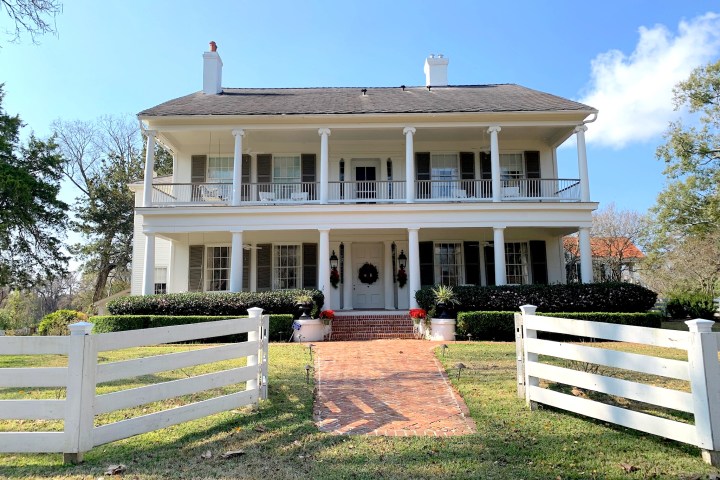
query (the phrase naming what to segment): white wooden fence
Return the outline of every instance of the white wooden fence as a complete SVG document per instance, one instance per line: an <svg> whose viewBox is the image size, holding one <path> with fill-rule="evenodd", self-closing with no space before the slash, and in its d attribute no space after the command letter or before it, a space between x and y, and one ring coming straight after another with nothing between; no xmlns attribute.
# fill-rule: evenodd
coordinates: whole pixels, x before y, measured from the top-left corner
<svg viewBox="0 0 720 480"><path fill-rule="evenodd" d="M522 314L515 314L518 361L518 393L533 408L539 403L700 447L704 461L720 467L720 364L718 360L718 347L720 334L710 331L714 322L702 319L687 321L689 332L566 319L535 315L535 306L528 305L521 307ZM692 414L695 425L663 418L540 387L540 379L590 390ZM539 355L640 372L690 382L690 393L562 367L539 361ZM687 350L687 361L674 360L583 345L576 343L538 339L538 331Z"/></svg>
<svg viewBox="0 0 720 480"><path fill-rule="evenodd" d="M84 322L70 326L71 334L65 337L0 337L0 355L41 355L48 354L67 355L68 367L26 368L0 368L0 388L24 388L55 387L66 388L66 399L34 400L0 400L0 419L29 420L64 420L64 430L55 432L0 432L0 453L26 453L35 452L64 453L65 461L81 462L83 453L99 445L258 402L267 397L267 375L269 315L262 316L262 309L249 309L250 317L202 323L90 335L93 324ZM246 366L224 370L192 377L98 395L95 390L98 384L171 370L233 359L246 357ZM98 363L98 353L135 347L196 340L242 333L248 333L247 341L182 352L108 363ZM244 382L245 388L236 392L100 426L94 426L95 416L115 411Z"/></svg>

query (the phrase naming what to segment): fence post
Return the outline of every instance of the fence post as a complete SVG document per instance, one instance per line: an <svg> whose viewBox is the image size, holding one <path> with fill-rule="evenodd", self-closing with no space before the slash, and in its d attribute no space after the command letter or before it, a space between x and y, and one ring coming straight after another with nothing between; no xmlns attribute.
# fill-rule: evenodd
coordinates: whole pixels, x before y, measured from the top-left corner
<svg viewBox="0 0 720 480"><path fill-rule="evenodd" d="M97 355L94 339L91 334L93 323L79 322L69 325L70 333L68 359L68 377L64 428L65 432L65 447L63 453L63 463L79 463L83 461L83 453L93 448L94 410L93 406L96 386L95 378Z"/></svg>
<svg viewBox="0 0 720 480"><path fill-rule="evenodd" d="M518 398L525 398L525 380L524 357L523 325L523 315L520 313L514 313L515 333L516 351L517 373L517 392Z"/></svg>
<svg viewBox="0 0 720 480"><path fill-rule="evenodd" d="M698 445L702 450L702 457L705 462L715 466L720 466L720 364L718 360L718 345L717 334L712 332L711 328L715 322L710 320L696 319L684 322L689 326L690 334L688 346L688 359L691 388L693 398L695 422L697 433Z"/></svg>
<svg viewBox="0 0 720 480"><path fill-rule="evenodd" d="M526 403L532 411L537 409L537 403L530 400L530 386L539 386L539 380L534 377L529 377L527 373L527 366L529 362L538 362L538 355L533 353L528 353L523 340L523 357L524 365L523 369L524 381L524 386ZM537 331L532 329L527 330L527 319L523 317L530 315L534 315L537 307L533 305L524 305L519 307L523 316L522 325L523 333L522 331L523 339L533 338L537 338Z"/></svg>
<svg viewBox="0 0 720 480"><path fill-rule="evenodd" d="M261 336L263 348L261 355L261 399L266 400L268 397L268 373L269 351L269 326L270 316L265 314L262 318L262 329Z"/></svg>
<svg viewBox="0 0 720 480"><path fill-rule="evenodd" d="M256 354L247 356L247 366L258 366L258 358L261 347L260 340L260 331L262 327L262 318L261 316L263 309L256 307L248 309L249 317L255 320L256 324L254 330L248 332L248 340L249 342L253 341L258 342L258 347L256 350ZM246 382L246 390L257 390L258 388L260 373L260 367L258 367L255 376L255 378ZM259 403L260 396L258 392L258 401Z"/></svg>

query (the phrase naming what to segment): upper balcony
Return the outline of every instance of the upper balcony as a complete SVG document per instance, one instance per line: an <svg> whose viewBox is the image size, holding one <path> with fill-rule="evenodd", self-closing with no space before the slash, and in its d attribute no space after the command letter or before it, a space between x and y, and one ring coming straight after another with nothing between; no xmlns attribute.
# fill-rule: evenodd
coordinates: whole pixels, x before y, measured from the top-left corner
<svg viewBox="0 0 720 480"><path fill-rule="evenodd" d="M237 190L238 200L233 202L234 188L233 183L152 183L152 206L188 206L229 205L238 206L265 205L318 204L427 203L478 202L581 202L580 179L534 178L517 178L500 181L499 191L494 196L492 180L416 180L409 196L406 187L406 181L328 181L326 193L319 182L271 183L241 183Z"/></svg>

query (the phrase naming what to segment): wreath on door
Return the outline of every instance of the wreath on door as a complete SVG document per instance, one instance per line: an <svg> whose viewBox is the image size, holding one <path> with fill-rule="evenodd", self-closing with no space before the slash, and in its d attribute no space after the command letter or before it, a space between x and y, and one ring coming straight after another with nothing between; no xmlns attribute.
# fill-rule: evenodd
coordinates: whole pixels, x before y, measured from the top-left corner
<svg viewBox="0 0 720 480"><path fill-rule="evenodd" d="M359 280L363 283L367 284L371 284L375 283L378 279L378 269L372 264L366 262L359 268Z"/></svg>

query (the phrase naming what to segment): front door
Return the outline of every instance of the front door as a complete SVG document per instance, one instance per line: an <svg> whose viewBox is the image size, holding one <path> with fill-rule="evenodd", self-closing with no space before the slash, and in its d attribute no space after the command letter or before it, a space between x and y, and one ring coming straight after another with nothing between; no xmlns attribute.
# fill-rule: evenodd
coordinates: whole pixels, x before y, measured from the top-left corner
<svg viewBox="0 0 720 480"><path fill-rule="evenodd" d="M364 309L384 309L384 292L383 265L383 243L353 243L352 246L353 269L352 273L353 283L353 307ZM366 274L364 283L360 277L360 273L364 266L364 273L377 271L377 279L371 283L368 283L375 277L372 274L370 279Z"/></svg>
<svg viewBox="0 0 720 480"><path fill-rule="evenodd" d="M376 198L376 167L372 166L355 166L355 178L357 187L357 199L372 199Z"/></svg>

